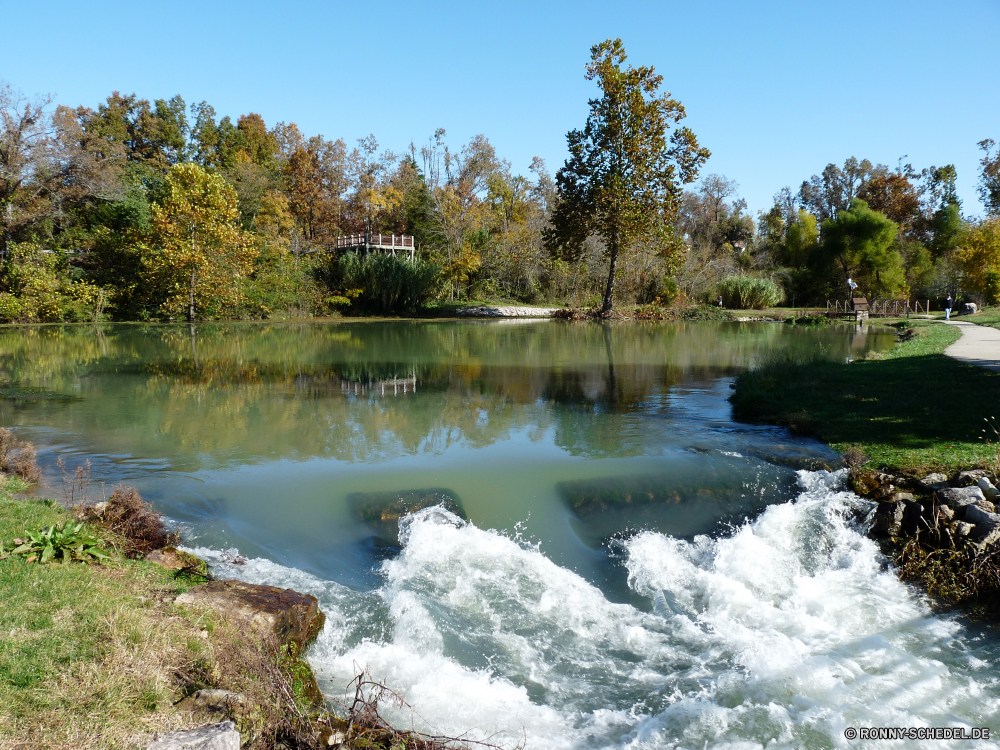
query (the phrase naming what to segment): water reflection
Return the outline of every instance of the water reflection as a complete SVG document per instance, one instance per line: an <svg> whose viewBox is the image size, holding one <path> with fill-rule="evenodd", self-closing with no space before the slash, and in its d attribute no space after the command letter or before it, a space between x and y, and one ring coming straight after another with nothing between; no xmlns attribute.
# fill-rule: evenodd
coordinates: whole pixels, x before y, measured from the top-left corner
<svg viewBox="0 0 1000 750"><path fill-rule="evenodd" d="M816 352L837 360L892 343L889 335L866 329L805 330L774 324L585 325L553 322L507 325L485 322L347 322L339 324L156 326L127 325L6 328L0 331L0 376L8 385L0 402L0 418L4 423L76 434L103 452L169 460L172 466L186 470L286 458L328 457L353 462L372 462L403 455L439 454L452 446L486 447L526 429L540 433L554 426L555 444L571 454L591 457L641 455L645 444L635 416L669 409L666 396L678 383L708 381L773 356L813 356Z"/></svg>

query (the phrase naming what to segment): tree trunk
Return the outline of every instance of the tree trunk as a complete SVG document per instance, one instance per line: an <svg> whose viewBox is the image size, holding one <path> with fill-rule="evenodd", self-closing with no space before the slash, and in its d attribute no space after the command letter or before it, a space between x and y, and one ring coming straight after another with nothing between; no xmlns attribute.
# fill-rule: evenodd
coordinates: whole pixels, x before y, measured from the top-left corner
<svg viewBox="0 0 1000 750"><path fill-rule="evenodd" d="M601 315L606 315L612 311L616 265L619 248L619 242L617 230L611 234L609 239L610 255L609 273L601 311Z"/></svg>
<svg viewBox="0 0 1000 750"><path fill-rule="evenodd" d="M191 272L189 294L189 307L188 316L189 322L193 324L195 320L195 289L196 273L194 269Z"/></svg>

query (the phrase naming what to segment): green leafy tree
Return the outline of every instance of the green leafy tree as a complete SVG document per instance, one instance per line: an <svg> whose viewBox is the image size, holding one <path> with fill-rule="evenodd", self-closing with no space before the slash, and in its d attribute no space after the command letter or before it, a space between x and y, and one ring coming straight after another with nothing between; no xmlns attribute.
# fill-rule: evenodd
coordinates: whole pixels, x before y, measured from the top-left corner
<svg viewBox="0 0 1000 750"><path fill-rule="evenodd" d="M166 314L177 314L186 304L188 320L194 322L197 309L221 311L226 305L238 304L240 295L238 281L250 273L256 252L247 234L240 229L238 202L236 191L219 176L207 172L196 164L186 163L173 166L167 176L166 196L162 203L152 206L149 238L142 250L142 264L148 277L167 296L160 309Z"/></svg>
<svg viewBox="0 0 1000 750"><path fill-rule="evenodd" d="M869 208L861 199L855 199L833 219L829 219L822 224L822 246L827 257L842 274L842 284L846 288L846 279L851 277L870 298L893 295L906 291L905 276L902 258L894 242L897 232L897 225L882 214Z"/></svg>
<svg viewBox="0 0 1000 750"><path fill-rule="evenodd" d="M680 243L672 231L682 196L681 185L691 183L711 152L699 146L694 133L688 127L679 127L668 138L667 131L686 116L683 105L660 90L663 79L652 67L622 68L627 58L621 39L603 41L591 48L591 60L586 69L586 80L597 80L602 96L589 102L590 112L584 129L569 131L567 138L570 155L556 179L560 199L553 216L553 230L548 240L556 255L578 255L587 236L600 235L607 249L609 267L601 311L606 314L612 309L618 254L640 238L659 241L665 252L678 252Z"/></svg>

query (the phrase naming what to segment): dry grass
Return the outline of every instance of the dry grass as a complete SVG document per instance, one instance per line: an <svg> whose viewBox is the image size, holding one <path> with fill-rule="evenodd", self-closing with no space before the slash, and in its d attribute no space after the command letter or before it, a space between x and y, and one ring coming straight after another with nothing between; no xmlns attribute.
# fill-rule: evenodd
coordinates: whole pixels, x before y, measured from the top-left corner
<svg viewBox="0 0 1000 750"><path fill-rule="evenodd" d="M118 487L105 503L77 508L77 514L85 520L110 532L111 540L125 557L139 558L154 550L178 543L177 533L168 531L163 515L153 509L152 505L144 501L134 487Z"/></svg>
<svg viewBox="0 0 1000 750"><path fill-rule="evenodd" d="M41 471L36 461L36 452L34 446L29 442L17 441L11 431L5 428L0 428L0 471L14 475L29 483L35 483L40 481L42 477Z"/></svg>

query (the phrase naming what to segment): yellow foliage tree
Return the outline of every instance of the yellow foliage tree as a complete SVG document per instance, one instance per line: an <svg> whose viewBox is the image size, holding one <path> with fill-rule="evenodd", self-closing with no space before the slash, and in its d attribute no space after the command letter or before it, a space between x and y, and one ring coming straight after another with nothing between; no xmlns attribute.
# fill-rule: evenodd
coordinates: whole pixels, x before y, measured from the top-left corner
<svg viewBox="0 0 1000 750"><path fill-rule="evenodd" d="M969 231L960 239L955 257L963 271L969 286L979 292L983 292L992 297L1000 270L1000 216L983 221Z"/></svg>
<svg viewBox="0 0 1000 750"><path fill-rule="evenodd" d="M167 177L167 197L161 204L152 206L151 234L142 250L142 265L151 282L165 290L167 297L160 310L169 315L178 314L186 305L188 320L194 322L197 310L220 309L236 304L240 299L238 280L250 273L256 252L250 236L240 228L237 193L220 176L209 173L194 163L182 163L172 167Z"/></svg>

